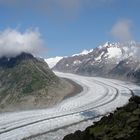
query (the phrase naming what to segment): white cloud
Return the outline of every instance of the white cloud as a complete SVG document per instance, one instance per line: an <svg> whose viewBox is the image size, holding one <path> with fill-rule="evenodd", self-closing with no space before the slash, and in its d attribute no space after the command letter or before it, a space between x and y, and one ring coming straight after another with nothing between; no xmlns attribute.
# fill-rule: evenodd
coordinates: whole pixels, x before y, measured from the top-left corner
<svg viewBox="0 0 140 140"><path fill-rule="evenodd" d="M0 32L0 57L6 56L7 57L13 57L17 55L18 55L23 52L30 53L34 55L39 55L44 48L43 47L43 41L39 32L36 28L36 30L26 30L26 31L22 33L15 29L7 29L5 30Z"/></svg>
<svg viewBox="0 0 140 140"><path fill-rule="evenodd" d="M112 33L113 37L121 41L127 41L132 40L132 35L131 31L132 21L127 19L122 19L124 20L117 21L114 25L111 30L111 35Z"/></svg>

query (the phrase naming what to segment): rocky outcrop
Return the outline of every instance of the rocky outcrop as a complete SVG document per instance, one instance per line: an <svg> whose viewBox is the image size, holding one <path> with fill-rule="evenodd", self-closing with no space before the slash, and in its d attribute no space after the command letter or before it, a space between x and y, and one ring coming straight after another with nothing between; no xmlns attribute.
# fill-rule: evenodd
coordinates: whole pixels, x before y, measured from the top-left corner
<svg viewBox="0 0 140 140"><path fill-rule="evenodd" d="M130 99L128 104L126 106L119 108L113 113L111 113L107 116L103 117L100 121L95 123L94 125L89 127L84 131L83 132L78 130L74 134L70 134L66 136L65 136L63 140L139 140L140 136L140 97L135 96Z"/></svg>

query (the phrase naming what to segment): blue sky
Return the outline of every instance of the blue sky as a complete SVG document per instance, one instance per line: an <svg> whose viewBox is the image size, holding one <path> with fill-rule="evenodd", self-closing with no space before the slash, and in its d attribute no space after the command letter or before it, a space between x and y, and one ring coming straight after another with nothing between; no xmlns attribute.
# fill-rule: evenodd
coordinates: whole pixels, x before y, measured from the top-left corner
<svg viewBox="0 0 140 140"><path fill-rule="evenodd" d="M45 43L45 47L47 48L46 54L45 52L44 57L67 56L80 52L84 49L89 49L94 48L101 44L103 44L107 41L122 41L135 40L139 42L140 38L140 19L139 15L140 11L139 4L140 6L140 0L23 0L0 0L0 32L8 28L16 29L15 28L21 32L23 32L28 29L33 29L38 28Z"/></svg>

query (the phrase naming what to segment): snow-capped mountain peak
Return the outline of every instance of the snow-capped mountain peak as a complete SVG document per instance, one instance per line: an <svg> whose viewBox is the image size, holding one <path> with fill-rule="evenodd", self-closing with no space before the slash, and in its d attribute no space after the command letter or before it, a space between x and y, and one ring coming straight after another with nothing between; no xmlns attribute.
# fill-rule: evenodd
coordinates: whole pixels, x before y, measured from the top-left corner
<svg viewBox="0 0 140 140"><path fill-rule="evenodd" d="M106 42L105 44L101 45L93 50L87 51L84 50L82 53L71 56L63 59L58 63L56 65L54 68L56 70L66 72L70 72L80 74L98 76L107 76L123 78L127 78L140 81L140 54L140 44L133 41L125 43L114 43Z"/></svg>
<svg viewBox="0 0 140 140"><path fill-rule="evenodd" d="M129 41L131 42L123 43L113 43L107 42L103 45L101 45L97 48L101 51L100 52L98 56L98 57L98 61L100 57L99 57L101 54L105 57L107 58L105 59L113 59L111 58L115 59L114 58L118 60L122 60L126 59L130 57L132 57L136 59L139 59L140 58L138 53L140 52L140 47L139 47L140 45L137 43L133 41Z"/></svg>
<svg viewBox="0 0 140 140"><path fill-rule="evenodd" d="M93 50L94 49L88 50L84 49L81 53L72 55L73 56L75 56L86 55L92 52Z"/></svg>
<svg viewBox="0 0 140 140"><path fill-rule="evenodd" d="M109 47L110 46L110 42L106 42L103 46L104 47Z"/></svg>
<svg viewBox="0 0 140 140"><path fill-rule="evenodd" d="M46 61L47 63L48 64L50 68L52 68L62 59L64 58L62 57L57 56L57 57L45 59L45 63Z"/></svg>

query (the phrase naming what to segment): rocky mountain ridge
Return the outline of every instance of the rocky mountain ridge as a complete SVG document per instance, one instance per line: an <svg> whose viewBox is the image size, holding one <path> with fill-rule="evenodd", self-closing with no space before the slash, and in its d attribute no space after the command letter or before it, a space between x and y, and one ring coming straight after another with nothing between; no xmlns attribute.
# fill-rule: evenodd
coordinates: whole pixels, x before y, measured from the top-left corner
<svg viewBox="0 0 140 140"><path fill-rule="evenodd" d="M140 80L139 78L140 66L140 59L139 55L140 49L140 44L133 41L131 42L122 44L120 43L113 43L107 42L103 45L96 48L89 52L84 54L74 55L73 56L61 59L55 66L53 69L56 70L64 72L68 72L85 75L93 76L97 76L112 77L129 79Z"/></svg>

